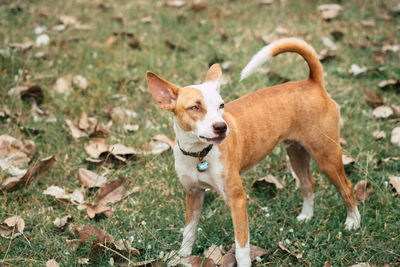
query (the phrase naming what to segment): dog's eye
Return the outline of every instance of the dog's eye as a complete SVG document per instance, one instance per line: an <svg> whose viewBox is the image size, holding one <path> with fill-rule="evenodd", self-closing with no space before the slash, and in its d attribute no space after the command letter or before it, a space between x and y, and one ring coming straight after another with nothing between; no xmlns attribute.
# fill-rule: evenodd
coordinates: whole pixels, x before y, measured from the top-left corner
<svg viewBox="0 0 400 267"><path fill-rule="evenodd" d="M220 109L224 109L224 103L222 103L219 107Z"/></svg>
<svg viewBox="0 0 400 267"><path fill-rule="evenodd" d="M191 110L197 111L200 110L200 107L196 105L189 107L190 111Z"/></svg>

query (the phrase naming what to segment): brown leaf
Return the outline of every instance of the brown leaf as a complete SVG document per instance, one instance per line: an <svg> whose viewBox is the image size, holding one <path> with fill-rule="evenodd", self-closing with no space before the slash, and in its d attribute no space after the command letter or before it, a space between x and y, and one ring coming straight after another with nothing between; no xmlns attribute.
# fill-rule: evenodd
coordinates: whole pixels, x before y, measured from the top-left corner
<svg viewBox="0 0 400 267"><path fill-rule="evenodd" d="M324 264L324 266L322 267L331 267L332 266L331 263L331 259L328 259Z"/></svg>
<svg viewBox="0 0 400 267"><path fill-rule="evenodd" d="M58 199L65 200L70 200L70 194L66 192L63 188L56 186L50 186L42 193L45 195L49 195L54 197Z"/></svg>
<svg viewBox="0 0 400 267"><path fill-rule="evenodd" d="M326 4L318 6L318 10L320 11L321 16L323 19L328 21L337 18L339 15L339 13L342 8L339 4Z"/></svg>
<svg viewBox="0 0 400 267"><path fill-rule="evenodd" d="M24 52L32 48L34 44L32 41L28 41L24 43L9 43L8 45L9 47L18 49L22 51L23 52Z"/></svg>
<svg viewBox="0 0 400 267"><path fill-rule="evenodd" d="M27 84L25 85L12 88L8 91L8 95L12 96L14 95L19 96L22 100L30 102L35 102L39 105L43 103L44 95L42 89L38 85L32 84Z"/></svg>
<svg viewBox="0 0 400 267"><path fill-rule="evenodd" d="M71 132L72 137L76 140L77 140L82 137L86 137L89 135L84 131L82 130L70 120L68 119L65 120L65 121L69 128Z"/></svg>
<svg viewBox="0 0 400 267"><path fill-rule="evenodd" d="M99 158L102 153L108 152L108 145L106 144L106 140L101 138L97 138L90 140L84 147L84 148L87 154L93 158L97 159L98 158Z"/></svg>
<svg viewBox="0 0 400 267"><path fill-rule="evenodd" d="M376 130L371 134L377 139L382 139L386 138L386 134L385 131Z"/></svg>
<svg viewBox="0 0 400 267"><path fill-rule="evenodd" d="M209 248L204 251L204 257L212 259L215 264L219 264L223 257L221 249L216 245L214 244L212 244Z"/></svg>
<svg viewBox="0 0 400 267"><path fill-rule="evenodd" d="M356 184L354 188L356 197L359 201L364 202L374 193L374 190L370 182L365 180L361 180Z"/></svg>
<svg viewBox="0 0 400 267"><path fill-rule="evenodd" d="M119 240L114 242L115 247L118 249L118 250L127 252L131 255L138 256L136 257L140 256L140 252L135 248L132 247L129 241L123 240L125 239L121 239Z"/></svg>
<svg viewBox="0 0 400 267"><path fill-rule="evenodd" d="M363 88L363 94L364 98L369 105L374 107L378 106L383 105L383 100L382 96L378 93L374 91Z"/></svg>
<svg viewBox="0 0 400 267"><path fill-rule="evenodd" d="M72 79L72 84L82 90L86 90L88 86L88 82L86 78L81 75L75 75Z"/></svg>
<svg viewBox="0 0 400 267"><path fill-rule="evenodd" d="M259 5L269 5L273 3L275 1L273 0L260 0L256 3Z"/></svg>
<svg viewBox="0 0 400 267"><path fill-rule="evenodd" d="M179 263L183 265L189 265L193 267L215 267L216 265L212 259L208 259L197 256L191 256L181 259Z"/></svg>
<svg viewBox="0 0 400 267"><path fill-rule="evenodd" d="M119 178L119 179L106 183L99 191L98 195L95 200L98 204L105 205L109 203L115 203L121 200L126 194L126 190L124 185L123 184L123 179Z"/></svg>
<svg viewBox="0 0 400 267"><path fill-rule="evenodd" d="M190 9L197 12L202 10L206 9L207 6L206 5L202 0L196 0L192 2L189 6Z"/></svg>
<svg viewBox="0 0 400 267"><path fill-rule="evenodd" d="M342 159L343 165L347 165L352 164L355 162L354 158L353 158L350 156L343 154L342 155Z"/></svg>
<svg viewBox="0 0 400 267"><path fill-rule="evenodd" d="M276 177L270 174L267 175L267 176L260 178L253 184L253 187L265 186L269 186L272 185L276 188L278 189L282 189L283 187L283 186Z"/></svg>
<svg viewBox="0 0 400 267"><path fill-rule="evenodd" d="M49 259L46 263L46 267L58 267L60 266L58 262L56 260L52 259L50 261Z"/></svg>
<svg viewBox="0 0 400 267"><path fill-rule="evenodd" d="M71 215L67 215L61 218L57 217L53 222L54 226L58 228L64 228L68 223L72 221L72 217Z"/></svg>
<svg viewBox="0 0 400 267"><path fill-rule="evenodd" d="M389 176L389 181L390 183L393 187L396 192L397 195L400 195L400 176L390 175Z"/></svg>
<svg viewBox="0 0 400 267"><path fill-rule="evenodd" d="M111 207L102 205L101 204L95 205L93 205L87 204L87 213L90 218L94 218L95 216L99 214L103 214L104 213L107 217L111 217L112 216L112 212Z"/></svg>
<svg viewBox="0 0 400 267"><path fill-rule="evenodd" d="M332 59L336 57L337 56L336 52L331 50L327 48L323 48L318 54L318 57L321 62L327 62Z"/></svg>
<svg viewBox="0 0 400 267"><path fill-rule="evenodd" d="M394 89L400 92L400 81L398 80L391 79L389 80L384 80L379 83L378 86L380 88L383 90Z"/></svg>
<svg viewBox="0 0 400 267"><path fill-rule="evenodd" d="M170 148L172 148L174 147L176 142L174 140L163 134L157 134L152 136L151 135L151 140L153 141L157 141L162 142L168 144Z"/></svg>
<svg viewBox="0 0 400 267"><path fill-rule="evenodd" d="M37 180L51 168L53 167L56 162L56 160L55 156L50 156L48 157L43 159L30 166L27 171L23 176L16 177L12 177L5 180L2 185L2 190L11 191L13 191L23 184L29 184L32 180L34 175L37 174Z"/></svg>
<svg viewBox="0 0 400 267"><path fill-rule="evenodd" d="M13 238L23 233L23 231L25 227L25 223L21 216L13 216L8 218L4 221L4 222L0 224L0 235L5 238Z"/></svg>
<svg viewBox="0 0 400 267"><path fill-rule="evenodd" d="M391 135L391 143L398 145L400 148L400 127L396 127L392 130Z"/></svg>
<svg viewBox="0 0 400 267"><path fill-rule="evenodd" d="M369 264L371 263L365 262L361 263L358 263L354 265L348 266L351 267L374 267L376 266Z"/></svg>
<svg viewBox="0 0 400 267"><path fill-rule="evenodd" d="M390 107L382 105L377 107L373 110L372 115L377 118L387 118L393 115L393 111Z"/></svg>
<svg viewBox="0 0 400 267"><path fill-rule="evenodd" d="M102 187L105 183L106 185L107 179L103 176L99 175L93 172L83 168L79 168L78 171L79 180L82 184L84 186L88 188L98 187Z"/></svg>

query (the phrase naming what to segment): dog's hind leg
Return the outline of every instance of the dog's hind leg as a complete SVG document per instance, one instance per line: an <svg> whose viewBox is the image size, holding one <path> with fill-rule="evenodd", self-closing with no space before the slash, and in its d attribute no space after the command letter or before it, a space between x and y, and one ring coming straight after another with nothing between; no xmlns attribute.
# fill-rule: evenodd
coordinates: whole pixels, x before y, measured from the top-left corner
<svg viewBox="0 0 400 267"><path fill-rule="evenodd" d="M310 170L310 157L309 153L305 150L303 146L297 142L293 141L285 141L284 143L290 162L292 168L295 173L300 181L300 185L303 198L303 204L301 213L298 215L297 220L300 221L307 221L311 219L313 215L314 203L314 192L315 182Z"/></svg>
<svg viewBox="0 0 400 267"><path fill-rule="evenodd" d="M185 222L185 226L183 234L183 239L181 247L179 251L179 256L185 257L191 255L196 233L200 215L204 199L204 190L199 190L190 192L186 191L186 201Z"/></svg>

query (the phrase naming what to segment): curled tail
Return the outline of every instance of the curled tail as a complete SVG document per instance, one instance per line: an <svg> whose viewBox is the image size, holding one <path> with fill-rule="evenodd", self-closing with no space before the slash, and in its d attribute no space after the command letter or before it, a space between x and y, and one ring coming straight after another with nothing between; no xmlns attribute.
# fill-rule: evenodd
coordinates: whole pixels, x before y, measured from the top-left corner
<svg viewBox="0 0 400 267"><path fill-rule="evenodd" d="M275 41L261 49L260 51L256 53L247 65L242 71L241 76L241 80L242 80L249 76L260 66L271 58L282 53L287 52L294 52L300 54L306 61L309 67L309 79L319 84L323 87L324 82L323 75L323 69L321 64L316 53L312 47L304 41L296 38L285 38Z"/></svg>

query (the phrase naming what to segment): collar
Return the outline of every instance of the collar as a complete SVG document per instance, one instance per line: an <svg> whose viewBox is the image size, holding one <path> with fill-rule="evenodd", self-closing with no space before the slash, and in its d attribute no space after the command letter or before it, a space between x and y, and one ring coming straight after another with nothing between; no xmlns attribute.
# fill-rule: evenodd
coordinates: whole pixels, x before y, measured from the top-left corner
<svg viewBox="0 0 400 267"><path fill-rule="evenodd" d="M213 146L213 144L211 144L202 150L198 152L190 152L186 151L181 148L178 139L177 142L179 148L184 155L190 156L202 159L202 158L206 157L208 153L209 153Z"/></svg>

